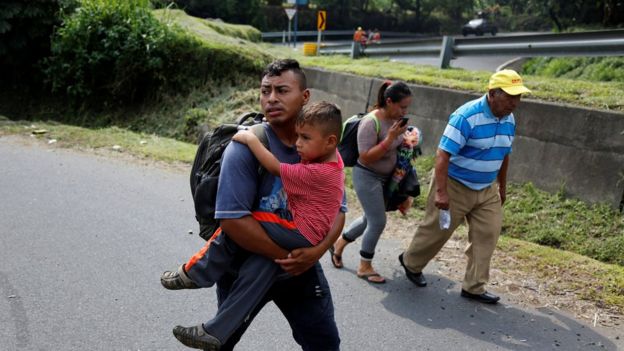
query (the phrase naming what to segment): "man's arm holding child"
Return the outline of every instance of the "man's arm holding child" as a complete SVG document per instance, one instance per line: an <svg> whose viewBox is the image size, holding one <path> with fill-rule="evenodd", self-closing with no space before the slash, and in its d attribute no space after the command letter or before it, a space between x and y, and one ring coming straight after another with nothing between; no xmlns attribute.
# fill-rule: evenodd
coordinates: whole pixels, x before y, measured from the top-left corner
<svg viewBox="0 0 624 351"><path fill-rule="evenodd" d="M334 243L341 234L345 221L345 213L340 211L339 211L333 224L333 225L325 238L315 246L308 248L301 248L293 250L288 256L287 258L275 260L285 271L292 275L299 275L311 268Z"/></svg>
<svg viewBox="0 0 624 351"><path fill-rule="evenodd" d="M280 176L280 162L261 142L255 134L247 130L242 130L235 134L232 139L233 140L243 144L246 144L262 166L270 173L275 176Z"/></svg>
<svg viewBox="0 0 624 351"><path fill-rule="evenodd" d="M345 212L338 212L333 225L328 234L320 243L313 247L296 249L289 253L289 252L276 245L268 236L260 224L251 215L236 219L221 219L221 227L228 236L244 249L273 259L288 273L294 276L301 274L311 268L332 245L337 240L341 233L345 222Z"/></svg>

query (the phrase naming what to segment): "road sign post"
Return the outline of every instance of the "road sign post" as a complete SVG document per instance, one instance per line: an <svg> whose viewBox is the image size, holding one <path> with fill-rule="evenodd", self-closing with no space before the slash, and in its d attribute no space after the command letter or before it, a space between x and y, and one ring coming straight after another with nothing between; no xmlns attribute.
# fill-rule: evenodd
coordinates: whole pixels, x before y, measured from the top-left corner
<svg viewBox="0 0 624 351"><path fill-rule="evenodd" d="M288 17L288 46L292 45L291 44L291 21L293 17L296 13L297 9L295 8L286 8L285 11Z"/></svg>
<svg viewBox="0 0 624 351"><path fill-rule="evenodd" d="M297 36L298 22L297 7L297 3L295 3L295 8L294 6L295 11L294 24L294 40L293 47L296 48L297 42Z"/></svg>
<svg viewBox="0 0 624 351"><path fill-rule="evenodd" d="M320 56L321 42L321 32L325 30L326 28L326 11L322 10L323 11L318 11L317 20L317 28L318 32L317 43L317 55Z"/></svg>

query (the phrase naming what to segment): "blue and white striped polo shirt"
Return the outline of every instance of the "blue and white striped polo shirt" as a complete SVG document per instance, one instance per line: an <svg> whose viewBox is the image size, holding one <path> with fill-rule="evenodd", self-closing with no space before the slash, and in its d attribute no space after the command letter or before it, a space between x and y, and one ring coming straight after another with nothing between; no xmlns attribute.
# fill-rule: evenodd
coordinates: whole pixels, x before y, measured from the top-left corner
<svg viewBox="0 0 624 351"><path fill-rule="evenodd" d="M451 154L448 172L449 176L474 190L481 190L491 185L497 176L505 156L511 152L512 144L515 134L515 120L512 113L499 119L493 115L487 102L487 95L482 97L464 104L451 115L439 144L439 148Z"/></svg>

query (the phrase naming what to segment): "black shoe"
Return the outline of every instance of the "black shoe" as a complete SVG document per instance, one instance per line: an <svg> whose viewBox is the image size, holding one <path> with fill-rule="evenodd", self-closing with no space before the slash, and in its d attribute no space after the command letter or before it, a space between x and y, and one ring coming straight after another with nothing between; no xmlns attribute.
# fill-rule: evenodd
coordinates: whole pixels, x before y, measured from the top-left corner
<svg viewBox="0 0 624 351"><path fill-rule="evenodd" d="M425 277L422 273L423 272L415 273L411 272L405 265L403 261L403 254L404 253L400 254L398 258L401 265L404 268L406 276L409 280L419 287L425 287L427 284Z"/></svg>
<svg viewBox="0 0 624 351"><path fill-rule="evenodd" d="M191 289L195 289L200 288L189 278L184 269L184 265L181 265L177 271L165 271L161 276L161 283L163 287L170 290Z"/></svg>
<svg viewBox="0 0 624 351"><path fill-rule="evenodd" d="M215 337L205 332L202 325L192 327L188 327L177 326L173 329L173 333L177 340L188 347L205 350L206 351L218 351L221 346L221 342Z"/></svg>
<svg viewBox="0 0 624 351"><path fill-rule="evenodd" d="M462 288L461 295L461 296L467 298L472 299L479 302L489 304L496 304L500 299L500 297L487 292L485 292L481 294L473 294L468 292L463 289Z"/></svg>

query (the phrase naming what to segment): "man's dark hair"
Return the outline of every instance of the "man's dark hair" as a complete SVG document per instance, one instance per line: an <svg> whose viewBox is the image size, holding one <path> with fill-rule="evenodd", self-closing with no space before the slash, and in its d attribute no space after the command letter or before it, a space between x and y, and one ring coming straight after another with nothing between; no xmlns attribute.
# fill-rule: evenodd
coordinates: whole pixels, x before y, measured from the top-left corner
<svg viewBox="0 0 624 351"><path fill-rule="evenodd" d="M342 130L342 121L341 110L334 104L324 101L312 103L304 106L302 111L297 118L296 123L298 125L308 125L320 128L321 132L323 136L336 135L339 142Z"/></svg>
<svg viewBox="0 0 624 351"><path fill-rule="evenodd" d="M262 73L262 79L266 76L271 77L280 76L284 72L291 71L295 74L298 79L301 90L307 89L307 82L305 74L302 70L297 60L291 59L280 59L274 61L267 65Z"/></svg>

